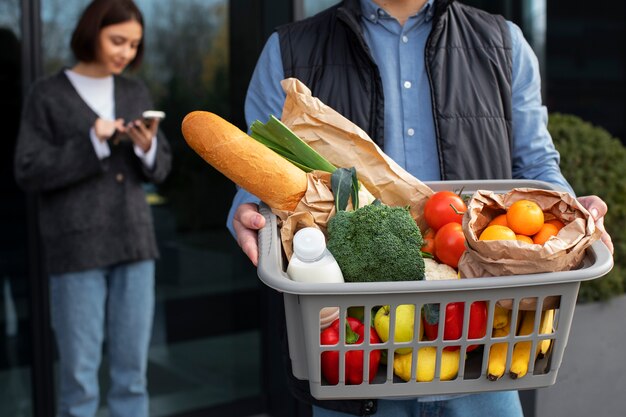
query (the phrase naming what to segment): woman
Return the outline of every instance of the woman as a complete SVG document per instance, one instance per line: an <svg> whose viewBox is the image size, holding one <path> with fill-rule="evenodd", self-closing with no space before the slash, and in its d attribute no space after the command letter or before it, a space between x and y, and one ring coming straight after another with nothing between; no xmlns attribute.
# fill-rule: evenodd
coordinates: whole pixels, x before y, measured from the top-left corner
<svg viewBox="0 0 626 417"><path fill-rule="evenodd" d="M107 398L110 416L148 416L148 398L146 386L147 357L154 307L154 260L158 255L151 214L142 186L144 182L160 183L170 171L171 155L167 140L158 129L158 120L147 127L141 120L141 113L153 107L149 93L141 82L120 75L127 67L138 68L143 54L143 20L141 12L131 0L94 0L84 11L73 33L71 47L77 60L76 64L36 83L31 89L24 108L16 153L16 178L21 187L38 195L40 227L49 277L52 325L59 352L59 416L94 416L99 402L98 372L103 342L106 338L111 382Z"/></svg>

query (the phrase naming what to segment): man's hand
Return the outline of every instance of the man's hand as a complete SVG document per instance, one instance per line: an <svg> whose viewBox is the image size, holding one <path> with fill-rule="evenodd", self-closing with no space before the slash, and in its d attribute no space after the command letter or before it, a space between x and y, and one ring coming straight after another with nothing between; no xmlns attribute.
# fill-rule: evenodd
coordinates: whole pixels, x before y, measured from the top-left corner
<svg viewBox="0 0 626 417"><path fill-rule="evenodd" d="M609 249L612 254L614 253L614 247L610 235L606 231L604 225L604 217L608 210L606 203L602 199L594 195L579 197L578 200L590 213L594 220L597 228L602 231L601 239Z"/></svg>
<svg viewBox="0 0 626 417"><path fill-rule="evenodd" d="M244 252L256 267L258 264L258 246L257 239L258 231L265 226L265 219L258 211L258 205L251 203L244 203L239 206L236 211L233 218L233 227L235 231L237 242Z"/></svg>

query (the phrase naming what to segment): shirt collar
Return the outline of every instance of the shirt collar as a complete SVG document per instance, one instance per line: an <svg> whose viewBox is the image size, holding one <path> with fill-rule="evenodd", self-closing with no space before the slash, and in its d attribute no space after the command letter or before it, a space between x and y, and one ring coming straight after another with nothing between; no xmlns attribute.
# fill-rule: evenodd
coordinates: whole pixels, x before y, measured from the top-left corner
<svg viewBox="0 0 626 417"><path fill-rule="evenodd" d="M388 17L390 16L386 11L372 0L360 0L361 9L363 17L373 23L377 23L379 18ZM428 0L423 7L415 16L424 12L426 21L430 21L433 17L434 13L434 9L433 4L435 0Z"/></svg>

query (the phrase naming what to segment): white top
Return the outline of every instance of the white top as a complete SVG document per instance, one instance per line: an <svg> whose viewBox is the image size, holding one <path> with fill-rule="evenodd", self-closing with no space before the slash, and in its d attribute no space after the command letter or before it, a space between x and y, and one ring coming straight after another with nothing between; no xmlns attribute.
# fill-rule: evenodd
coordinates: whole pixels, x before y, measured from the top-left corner
<svg viewBox="0 0 626 417"><path fill-rule="evenodd" d="M88 106L97 114L99 118L106 120L116 120L115 106L114 85L114 76L110 76L99 78L91 77L79 74L69 69L65 69L65 73L79 95ZM153 169L156 157L156 137L154 137L150 149L146 152L136 145L133 146L134 152L148 169ZM110 149L107 141L101 141L95 134L93 126L90 131L90 138L96 154L100 160L104 159L110 156Z"/></svg>
<svg viewBox="0 0 626 417"><path fill-rule="evenodd" d="M101 118L107 120L115 120L114 80L112 75L107 77L97 78L82 75L68 69L65 72L69 79L80 96L95 113Z"/></svg>

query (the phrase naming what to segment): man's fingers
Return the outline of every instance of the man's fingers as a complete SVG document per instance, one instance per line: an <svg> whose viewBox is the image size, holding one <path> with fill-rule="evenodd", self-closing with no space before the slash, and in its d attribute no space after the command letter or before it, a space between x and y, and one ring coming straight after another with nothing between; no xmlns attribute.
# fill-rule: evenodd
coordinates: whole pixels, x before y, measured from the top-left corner
<svg viewBox="0 0 626 417"><path fill-rule="evenodd" d="M602 242L606 245L609 250L610 250L611 254L614 254L614 246L612 242L612 240L610 236L607 232L604 232L601 237Z"/></svg>
<svg viewBox="0 0 626 417"><path fill-rule="evenodd" d="M604 244L605 244L612 254L614 253L614 246L612 242L612 240L610 236L606 231L604 225L604 217L601 217L596 223L596 227L600 230L602 231L601 239Z"/></svg>
<svg viewBox="0 0 626 417"><path fill-rule="evenodd" d="M605 216L608 210L606 203L600 198L596 196L583 196L578 199L581 203L589 212L595 220L597 220Z"/></svg>
<svg viewBox="0 0 626 417"><path fill-rule="evenodd" d="M614 246L611 238L604 226L604 217L608 210L608 206L602 199L595 195L578 197L579 202L587 209L595 221L596 227L602 231L601 239L613 255L614 252Z"/></svg>
<svg viewBox="0 0 626 417"><path fill-rule="evenodd" d="M255 266L259 265L258 264L258 255L257 232L251 229L241 228L241 231L237 233L237 241L242 250Z"/></svg>
<svg viewBox="0 0 626 417"><path fill-rule="evenodd" d="M258 205L246 203L238 207L233 219L233 227L237 237L237 241L242 250L256 267L258 264L258 246L257 239L258 233L257 231L265 226L265 219L258 211Z"/></svg>
<svg viewBox="0 0 626 417"><path fill-rule="evenodd" d="M241 205L237 210L235 214L234 221L238 221L245 227L249 229L258 230L265 226L265 218L258 211L258 206L254 204L247 203Z"/></svg>

